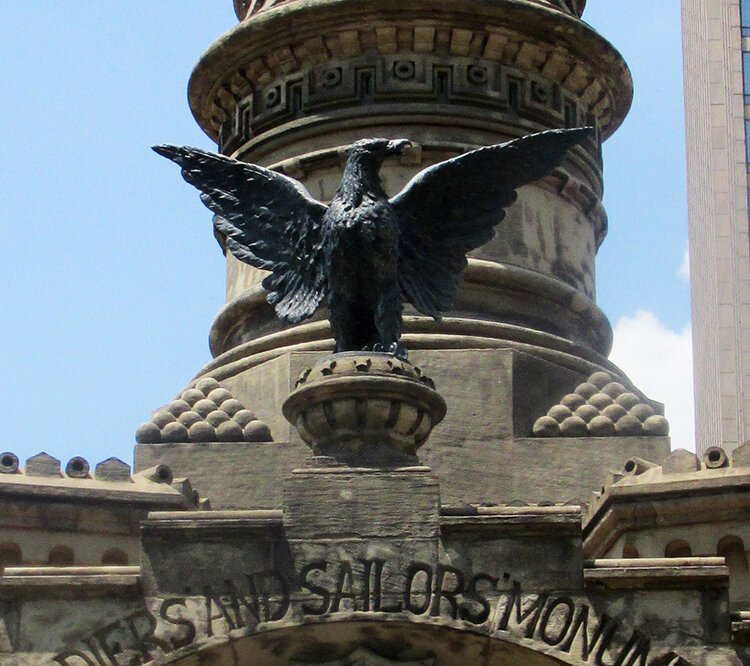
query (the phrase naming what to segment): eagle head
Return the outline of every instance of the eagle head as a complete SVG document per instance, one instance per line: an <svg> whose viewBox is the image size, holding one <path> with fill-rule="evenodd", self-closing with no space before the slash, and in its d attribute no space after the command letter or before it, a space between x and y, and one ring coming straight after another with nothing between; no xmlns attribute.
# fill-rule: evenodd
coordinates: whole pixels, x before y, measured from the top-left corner
<svg viewBox="0 0 750 666"><path fill-rule="evenodd" d="M375 161L379 166L386 157L393 155L400 155L404 149L411 146L411 142L405 139L401 139L391 140L383 138L370 138L357 141L350 146L347 150L347 154L349 158L356 158Z"/></svg>

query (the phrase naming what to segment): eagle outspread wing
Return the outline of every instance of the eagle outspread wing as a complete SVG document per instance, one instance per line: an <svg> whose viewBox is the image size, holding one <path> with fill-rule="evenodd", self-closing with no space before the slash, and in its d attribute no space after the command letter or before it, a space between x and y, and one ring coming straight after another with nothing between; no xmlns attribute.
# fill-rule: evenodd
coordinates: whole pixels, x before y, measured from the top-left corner
<svg viewBox="0 0 750 666"><path fill-rule="evenodd" d="M391 202L400 224L399 280L403 295L420 311L439 320L441 312L450 311L463 269L467 266L466 253L489 241L494 235L493 227L504 218L506 208L516 200L516 189L544 176L563 161L568 150L594 133L591 128L566 130L553 130L531 135L502 144L484 147L434 165L418 173Z"/></svg>
<svg viewBox="0 0 750 666"><path fill-rule="evenodd" d="M322 222L327 206L315 200L301 183L271 170L193 148L170 146L154 146L155 151L180 165L184 179L200 190L203 203L214 213L214 227L226 237L228 249L239 259L255 267L271 271L262 284L268 293L267 300L273 305L279 318L294 324L311 316L328 292L323 251Z"/></svg>

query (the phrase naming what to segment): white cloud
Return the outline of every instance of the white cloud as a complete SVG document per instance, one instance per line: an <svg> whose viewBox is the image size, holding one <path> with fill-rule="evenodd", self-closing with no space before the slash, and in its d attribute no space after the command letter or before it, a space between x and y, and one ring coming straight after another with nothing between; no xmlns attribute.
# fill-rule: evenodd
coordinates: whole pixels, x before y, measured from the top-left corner
<svg viewBox="0 0 750 666"><path fill-rule="evenodd" d="M684 281L689 282L690 278L689 247L686 246L682 261L678 272L678 276Z"/></svg>
<svg viewBox="0 0 750 666"><path fill-rule="evenodd" d="M673 448L684 448L695 451L691 330L689 326L678 332L667 329L653 313L641 310L631 317L622 317L614 327L614 344L610 359L623 370L632 382L650 398L665 403L665 414L670 424L670 434Z"/></svg>

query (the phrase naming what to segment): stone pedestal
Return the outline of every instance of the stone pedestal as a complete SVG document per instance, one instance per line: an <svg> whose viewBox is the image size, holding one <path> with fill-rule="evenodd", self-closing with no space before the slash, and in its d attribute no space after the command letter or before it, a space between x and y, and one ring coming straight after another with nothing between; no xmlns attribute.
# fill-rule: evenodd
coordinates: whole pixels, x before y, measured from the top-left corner
<svg viewBox="0 0 750 666"><path fill-rule="evenodd" d="M592 492L601 488L611 470L621 469L628 459L635 457L658 462L669 453L669 437L648 434L596 436L590 432L543 437L533 435L536 422L603 368L643 405L658 413L662 406L649 400L611 367L584 361L564 352L539 356L534 350L498 349L412 351L410 357L414 364L428 369L448 406L445 419L436 425L429 438L418 450L421 459L440 479L443 504L538 502L588 502ZM295 428L281 414L280 404L293 390L300 375L320 358L316 353L299 351L280 356L260 365L221 379L219 383L270 426L273 442L140 443L136 447L136 470L143 470L160 463L169 465L178 477L189 477L195 489L218 509L282 508L282 481L295 469L302 468L312 452ZM384 416L391 406L370 401L374 413ZM331 427L321 406L316 423L325 430ZM394 465L413 465L415 458L403 457ZM356 373L362 378L375 370ZM339 417L338 426L347 425ZM328 415L335 416L332 406Z"/></svg>

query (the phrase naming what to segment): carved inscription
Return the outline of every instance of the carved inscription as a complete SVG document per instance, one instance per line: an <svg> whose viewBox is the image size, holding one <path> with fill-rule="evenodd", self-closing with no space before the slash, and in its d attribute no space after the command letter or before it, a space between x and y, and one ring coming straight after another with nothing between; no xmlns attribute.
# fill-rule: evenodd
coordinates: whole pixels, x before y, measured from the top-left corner
<svg viewBox="0 0 750 666"><path fill-rule="evenodd" d="M199 647L201 642L216 636L252 635L262 623L302 624L305 617L363 614L399 614L414 619L442 618L463 623L468 630L481 626L497 639L534 641L548 652L551 648L562 657L597 666L689 666L689 662L674 652L654 647L646 632L628 627L616 619L595 611L585 598L526 590L506 574L469 573L449 565L414 562L401 569L384 559L327 561L311 560L292 575L276 572L251 574L236 580L226 580L220 590L206 585L200 594L151 600L148 606L102 627L52 659L61 666L107 666L147 664L188 646Z"/></svg>

